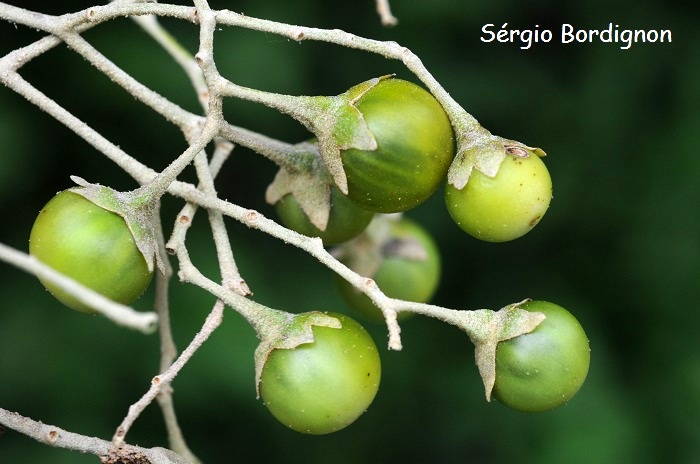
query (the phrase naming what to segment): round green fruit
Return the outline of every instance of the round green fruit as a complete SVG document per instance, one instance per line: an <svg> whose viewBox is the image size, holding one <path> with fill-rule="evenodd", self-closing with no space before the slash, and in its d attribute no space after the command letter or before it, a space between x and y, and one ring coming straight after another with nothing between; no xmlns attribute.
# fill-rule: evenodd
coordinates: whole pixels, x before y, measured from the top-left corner
<svg viewBox="0 0 700 464"><path fill-rule="evenodd" d="M292 195L286 195L275 204L276 211L282 222L286 227L307 236L320 237L325 245L335 245L346 241L356 236L365 229L373 217L374 213L359 207L345 196L337 187L331 186L330 193L331 208L326 229L322 231L312 223L309 218Z"/></svg>
<svg viewBox="0 0 700 464"><path fill-rule="evenodd" d="M449 213L458 226L475 238L490 242L503 242L513 240L526 234L539 222L549 207L552 196L552 183L548 170L540 157L528 151L525 157L507 154L495 177L489 177L474 168L467 183L463 189L459 190L452 185L447 185L445 195L446 204Z"/></svg>
<svg viewBox="0 0 700 464"><path fill-rule="evenodd" d="M378 351L371 337L363 327L351 318L340 314L329 313L341 322L341 329L313 325L314 341L291 349L276 349L271 352L262 370L260 385L260 393L265 405L275 418L288 427L298 432L317 435L331 433L345 428L363 414L372 402L378 390L381 374L381 367Z"/></svg>
<svg viewBox="0 0 700 464"><path fill-rule="evenodd" d="M389 233L385 242L379 245L381 262L375 274L367 277L372 277L387 297L422 303L428 302L433 296L440 282L441 270L441 259L437 245L429 233L418 224L404 217L397 221L389 221ZM343 279L336 276L336 282L340 292L350 306L370 321L383 321L383 314L370 298ZM352 260L359 258L356 256L345 261L349 267L353 268ZM359 248L352 251L356 253L367 251ZM417 252L418 256L412 256L409 247L413 248L413 253ZM399 313L401 317L411 313ZM359 262L365 261L360 256Z"/></svg>
<svg viewBox="0 0 700 464"><path fill-rule="evenodd" d="M547 318L532 332L498 343L496 357L496 376L493 392L494 397L503 404L515 410L526 412L544 412L562 405L571 399L580 389L588 373L590 361L590 351L588 339L583 329L575 317L565 309L553 303L542 301L531 301L520 306L530 312L542 312Z"/></svg>
<svg viewBox="0 0 700 464"><path fill-rule="evenodd" d="M68 190L57 193L41 210L31 230L29 248L30 254L49 266L110 299L123 304L130 304L140 296L150 283L152 274L142 254L136 246L131 231L122 217L98 206L79 194ZM91 313L95 311L50 282L40 279L42 283L56 298L67 306L78 311Z"/></svg>
<svg viewBox="0 0 700 464"><path fill-rule="evenodd" d="M342 151L341 156L348 183L348 197L367 210L384 213L401 212L415 207L432 195L445 178L453 157L454 146L452 126L443 108L431 94L419 86L407 81L392 78L382 80L362 95L354 105L362 114L378 145L377 150L369 151L350 149Z"/></svg>

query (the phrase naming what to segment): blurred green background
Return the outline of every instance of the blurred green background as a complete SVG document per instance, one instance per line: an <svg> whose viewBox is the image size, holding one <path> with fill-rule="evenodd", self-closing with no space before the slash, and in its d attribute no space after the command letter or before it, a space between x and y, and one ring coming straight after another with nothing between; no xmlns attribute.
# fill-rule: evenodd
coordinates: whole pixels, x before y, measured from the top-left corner
<svg viewBox="0 0 700 464"><path fill-rule="evenodd" d="M352 426L331 436L309 437L284 429L255 398L252 355L257 342L253 331L233 312L175 380L175 402L189 446L206 462L396 463L401 462L484 463L700 463L700 347L698 305L700 298L700 44L696 10L679 1L614 2L394 0L392 6L401 23L393 29L380 26L372 1L332 3L318 0L210 1L213 8L227 8L253 16L323 28L338 28L372 38L397 41L414 51L448 92L493 133L546 149L555 192L549 213L531 234L508 244L483 244L463 234L449 219L440 192L409 214L434 234L442 250L444 278L434 303L459 309L496 308L529 297L557 302L578 316L591 341L592 361L588 381L567 406L541 415L525 415L485 401L468 337L453 327L418 317L403 323L403 352L386 351L386 329L368 324L384 359L382 387L372 407ZM109 439L130 405L146 390L158 367L158 340L60 307L33 277L0 262L0 406L71 431ZM75 135L8 89L0 87L0 242L25 250L34 216L52 194L70 186L69 174L128 190L136 183ZM222 27L215 36L218 70L237 83L270 91L294 94L336 94L361 81L390 72L411 79L402 64L357 51L311 42L297 43L272 35ZM186 147L179 133L63 46L22 68L27 79L138 159L159 170ZM261 303L289 311L345 310L327 270L299 251L230 221L230 236L241 271ZM188 83L175 64L131 20L123 19L95 28L84 35L100 50L142 82L194 112L199 108ZM220 196L273 217L262 196L276 169L271 163L239 147L217 180ZM627 51L614 44L556 44L562 23L600 30L612 22L626 29L672 29L672 44L637 44ZM96 463L95 457L47 447L9 430L0 437L0 463ZM309 135L291 119L253 104L227 100L225 110L230 121L294 143ZM190 341L213 304L213 298L194 287L173 284L173 328L180 349ZM556 40L521 51L520 44L481 43L482 25L507 23L514 28L553 29ZM198 216L188 241L193 259L209 276L218 276L205 216ZM152 405L137 422L127 439L145 447L166 445L159 409ZM37 32L0 21L0 54L41 37ZM13 1L28 8L53 14L90 7L89 1ZM195 26L166 19L164 23L194 53L198 41ZM181 202L170 198L163 207L167 234ZM148 293L136 305L145 310L152 302Z"/></svg>

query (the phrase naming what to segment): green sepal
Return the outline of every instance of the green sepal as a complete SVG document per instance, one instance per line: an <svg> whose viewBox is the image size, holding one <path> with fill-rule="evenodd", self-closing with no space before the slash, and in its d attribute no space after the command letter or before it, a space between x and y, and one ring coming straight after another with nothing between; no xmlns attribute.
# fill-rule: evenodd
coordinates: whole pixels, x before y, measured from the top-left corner
<svg viewBox="0 0 700 464"><path fill-rule="evenodd" d="M530 312L519 307L525 303L531 300L527 299L520 302L508 305L497 311L486 309L467 311L451 310L440 317L443 321L458 327L466 333L475 347L475 361L484 385L486 400L490 401L496 375L496 351L499 342L511 339L534 330L545 318L544 314L537 312Z"/></svg>
<svg viewBox="0 0 700 464"><path fill-rule="evenodd" d="M285 319L277 319L272 327L267 327L257 348L254 355L255 367L255 375L256 395L260 396L260 384L263 368L270 354L276 349L294 349L300 345L314 342L312 327L317 326L340 329L342 325L338 319L318 311L295 314L284 313Z"/></svg>
<svg viewBox="0 0 700 464"><path fill-rule="evenodd" d="M71 176L72 180L80 186L68 189L72 192L80 195L102 208L119 215L124 219L132 234L134 241L145 260L150 271L154 271L154 262L160 271L164 273L164 264L159 253L154 225L155 203L142 201L141 190L137 189L129 192L120 192L108 187L97 184L92 184L77 176Z"/></svg>
<svg viewBox="0 0 700 464"><path fill-rule="evenodd" d="M327 228L331 206L330 195L330 185L311 173L305 172L291 172L281 168L277 173L273 181L267 188L265 198L267 203L274 205L286 195L291 194L314 226L323 231Z"/></svg>
<svg viewBox="0 0 700 464"><path fill-rule="evenodd" d="M267 187L265 199L268 204L274 205L286 195L291 194L308 217L311 223L321 231L325 231L329 220L331 205L330 178L321 164L318 147L315 141L298 143L297 147L302 148L315 155L319 162L315 162L305 170L291 170L280 168L271 184Z"/></svg>
<svg viewBox="0 0 700 464"><path fill-rule="evenodd" d="M341 155L341 150L354 149L372 151L378 148L377 141L368 126L361 112L356 108L355 104L364 94L383 80L393 77L389 75L371 79L354 86L342 94L332 97L314 97L317 104L326 116L310 122L312 131L316 135L321 156L327 169L337 186L344 194L348 193L347 178L344 171Z"/></svg>
<svg viewBox="0 0 700 464"><path fill-rule="evenodd" d="M474 169L479 171L490 177L495 177L501 165L507 154L524 157L532 153L540 157L547 156L541 148L530 147L519 142L493 135L481 126L465 130L458 131L458 148L457 153L448 171L447 182L459 190L463 189L467 183Z"/></svg>
<svg viewBox="0 0 700 464"><path fill-rule="evenodd" d="M532 331L545 319L544 313L530 312L519 307L529 300L525 300L520 302L508 305L497 311L481 310L483 319L481 330L468 332L471 340L475 347L475 361L484 385L486 400L490 401L496 375L496 352L498 343Z"/></svg>

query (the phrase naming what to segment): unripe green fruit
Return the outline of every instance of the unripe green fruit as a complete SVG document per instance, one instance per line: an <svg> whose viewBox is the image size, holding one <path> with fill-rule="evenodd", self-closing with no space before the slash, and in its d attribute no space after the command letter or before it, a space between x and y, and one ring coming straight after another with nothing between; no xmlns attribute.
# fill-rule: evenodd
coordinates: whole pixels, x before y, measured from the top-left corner
<svg viewBox="0 0 700 464"><path fill-rule="evenodd" d="M378 144L378 149L369 151L353 149L344 150L341 155L348 182L348 197L364 208L375 212L390 213L405 211L418 205L430 197L444 180L454 155L453 133L450 121L440 103L428 92L416 84L398 79L384 79L361 96L355 105L362 115Z"/></svg>
<svg viewBox="0 0 700 464"><path fill-rule="evenodd" d="M276 419L288 427L299 432L316 435L332 433L347 427L366 411L378 391L381 374L381 365L378 351L371 337L363 327L351 318L337 313L328 313L341 321L342 328L313 326L314 342L300 345L292 349L276 349L271 352L263 368L260 385L260 393L265 405Z"/></svg>
<svg viewBox="0 0 700 464"><path fill-rule="evenodd" d="M552 182L548 171L543 161L532 152L525 157L506 155L495 177L490 177L475 169L471 173L469 180L463 189L459 190L451 184L446 186L445 199L448 211L457 225L469 234L478 239L491 242L503 242L513 240L526 234L539 222L549 207L552 196Z"/></svg>
<svg viewBox="0 0 700 464"><path fill-rule="evenodd" d="M494 397L510 408L525 412L544 412L562 405L572 398L580 389L588 373L590 361L590 351L588 339L578 320L569 312L561 306L545 301L531 301L522 305L523 309L533 312L542 312L546 317L533 331L499 343L496 355L496 376L493 392Z"/></svg>
<svg viewBox="0 0 700 464"><path fill-rule="evenodd" d="M361 208L350 200L336 187L332 186L330 190L330 196L331 208L326 228L322 231L312 223L293 195L288 194L281 198L275 205L276 212L285 226L295 231L308 236L321 238L325 245L335 245L346 241L354 237L364 230L374 217L374 213Z"/></svg>
<svg viewBox="0 0 700 464"><path fill-rule="evenodd" d="M403 216L400 220L389 222L390 233L388 242L384 244L383 249L390 248L401 241L412 240L424 255L420 258L414 258L397 255L389 250L383 250L381 262L375 274L368 276L374 279L379 288L389 297L409 301L423 303L430 301L439 286L441 274L441 258L437 245L428 231L417 223ZM383 314L370 298L343 279L336 275L335 280L341 294L351 307L363 315L366 319L377 322L384 320ZM353 268L352 259L346 259L346 264ZM399 318L408 316L412 313L399 313ZM355 252L361 253L362 249Z"/></svg>
<svg viewBox="0 0 700 464"><path fill-rule="evenodd" d="M110 299L123 304L130 304L140 296L150 283L152 274L142 254L136 246L131 231L122 217L98 206L79 194L68 190L57 193L41 210L31 230L29 248L30 254L49 266ZM78 311L92 313L96 311L52 283L41 279L43 284L56 298L67 306Z"/></svg>

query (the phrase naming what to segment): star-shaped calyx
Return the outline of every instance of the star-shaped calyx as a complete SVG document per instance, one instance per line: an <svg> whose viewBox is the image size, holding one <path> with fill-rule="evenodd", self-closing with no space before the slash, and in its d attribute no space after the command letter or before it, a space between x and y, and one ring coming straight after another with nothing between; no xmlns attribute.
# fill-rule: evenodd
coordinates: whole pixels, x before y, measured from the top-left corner
<svg viewBox="0 0 700 464"><path fill-rule="evenodd" d="M501 165L507 154L515 156L527 156L530 152L540 157L547 156L541 148L530 147L519 142L493 135L481 126L475 123L472 118L464 113L466 122L462 124L456 124L457 144L457 153L448 171L447 183L461 190L466 185L474 169L480 171L489 177L495 177Z"/></svg>
<svg viewBox="0 0 700 464"><path fill-rule="evenodd" d="M345 92L335 97L323 97L320 104L323 108L323 116L311 122L311 129L317 137L320 155L335 184L344 194L348 194L348 185L342 162L341 151L349 149L372 151L378 148L377 141L367 125L366 121L356 105L363 95L383 80L392 78L391 74L369 80L354 86Z"/></svg>
<svg viewBox="0 0 700 464"><path fill-rule="evenodd" d="M293 349L301 345L314 342L313 326L329 327L338 329L342 327L340 321L336 318L319 311L314 311L297 314L284 313L285 318L275 318L273 323L258 331L261 341L255 351L254 357L255 363L255 375L256 391L259 397L259 387L263 369L268 358L275 349Z"/></svg>
<svg viewBox="0 0 700 464"><path fill-rule="evenodd" d="M271 184L267 187L265 199L268 203L273 205L289 194L293 196L312 224L322 231L326 229L330 213L331 204L330 197L330 188L328 176L317 167L309 170L289 170L285 168L280 168ZM308 143L310 149L318 153L316 145Z"/></svg>
<svg viewBox="0 0 700 464"><path fill-rule="evenodd" d="M154 222L156 203L148 199L144 199L142 188L127 192L120 192L108 187L97 184L92 184L77 176L70 177L79 187L72 188L71 191L82 196L97 205L122 217L131 231L135 243L147 263L149 271L154 271L154 263L162 273L164 271L164 265L158 251Z"/></svg>

